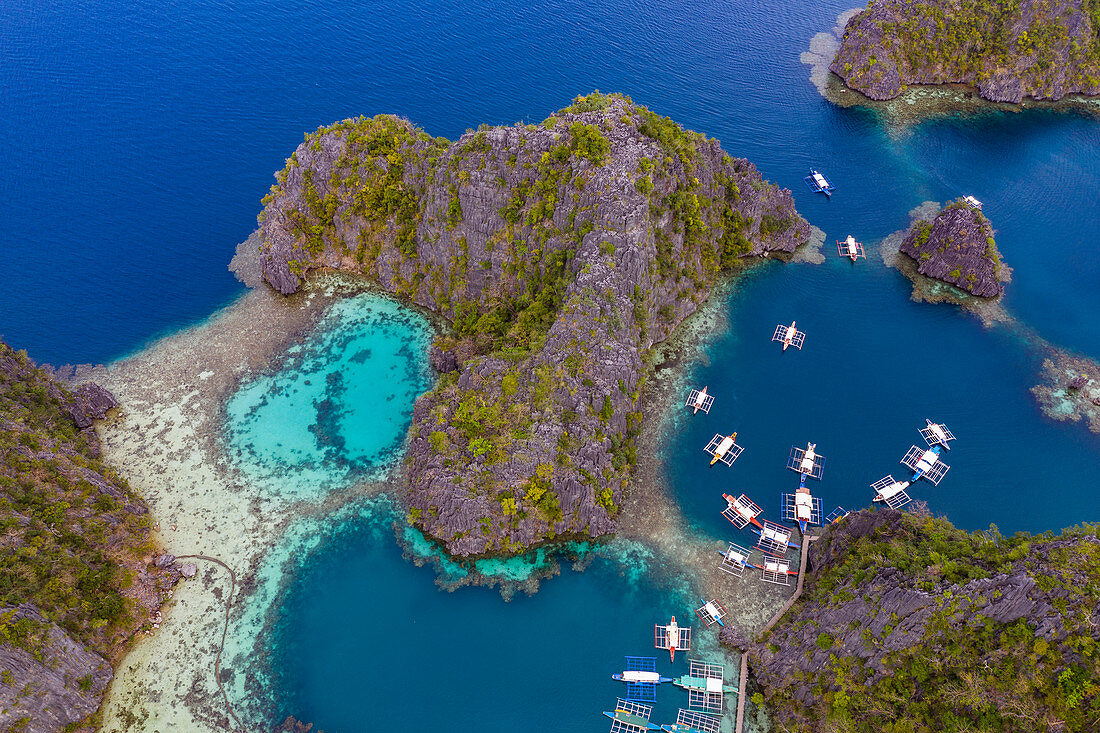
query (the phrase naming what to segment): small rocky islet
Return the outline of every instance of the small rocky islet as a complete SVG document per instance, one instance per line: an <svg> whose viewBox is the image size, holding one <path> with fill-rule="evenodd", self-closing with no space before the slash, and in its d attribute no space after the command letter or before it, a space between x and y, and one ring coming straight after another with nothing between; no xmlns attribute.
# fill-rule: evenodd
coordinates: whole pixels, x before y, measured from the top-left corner
<svg viewBox="0 0 1100 733"><path fill-rule="evenodd" d="M909 228L900 246L900 251L915 262L919 274L954 286L970 294L984 298L995 298L1003 294L1010 271L1004 264L995 242L993 229L989 221L982 213L976 202L961 198L944 206L931 222L924 219L916 219Z"/></svg>
<svg viewBox="0 0 1100 733"><path fill-rule="evenodd" d="M1058 101L1070 95L1100 95L1100 9L1093 0L963 0L957 3L946 0L874 0L847 22L839 48L829 67L848 87L876 101L898 98L909 86L959 84L975 88L983 100L1019 104L1025 100Z"/></svg>

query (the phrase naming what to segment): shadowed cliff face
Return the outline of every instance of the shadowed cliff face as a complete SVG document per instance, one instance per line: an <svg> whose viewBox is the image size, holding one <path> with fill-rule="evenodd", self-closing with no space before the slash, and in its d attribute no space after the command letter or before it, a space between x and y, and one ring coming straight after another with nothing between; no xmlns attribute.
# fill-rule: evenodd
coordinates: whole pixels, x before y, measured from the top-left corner
<svg viewBox="0 0 1100 733"><path fill-rule="evenodd" d="M811 551L811 565L804 596L768 635L750 648L751 667L781 722L795 729L822 730L827 720L848 730L901 730L954 729L952 721L982 722L973 730L1087 730L1100 712L1100 629L1096 603L1100 577L1100 543L1095 526L1074 530L1055 540L1051 535L1002 537L995 531L968 534L952 527L946 520L919 517L891 510L863 510L830 527Z"/></svg>
<svg viewBox="0 0 1100 733"><path fill-rule="evenodd" d="M1008 280L1008 271L1002 262L994 241L992 226L980 211L971 208L960 200L953 202L940 211L932 222L918 220L912 225L900 247L900 251L915 260L920 274L954 285L974 295L989 298L1001 295L1004 291L1003 282Z"/></svg>
<svg viewBox="0 0 1100 733"><path fill-rule="evenodd" d="M791 252L810 235L807 223L795 212L789 192L766 183L750 162L729 157L716 141L686 130L621 97L593 94L537 125L470 130L455 143L435 138L392 116L346 121L308 136L277 178L252 241L260 248L264 279L283 293L294 292L309 269L324 266L364 273L384 288L445 317L454 328L433 347L433 364L442 374L436 388L416 402L405 480L411 521L456 555L519 552L536 543L562 536L598 536L615 530L614 518L635 459L634 439L642 423L637 407L646 351L706 300L712 285L748 257L771 251Z"/></svg>
<svg viewBox="0 0 1100 733"><path fill-rule="evenodd" d="M1025 99L1056 100L1070 94L1100 94L1100 8L1091 0L1023 0L1008 2L981 0L911 2L903 0L877 0L848 22L841 45L830 67L848 86L875 100L891 99L902 93L907 85L965 84L977 88L982 97L991 101L1019 103Z"/></svg>

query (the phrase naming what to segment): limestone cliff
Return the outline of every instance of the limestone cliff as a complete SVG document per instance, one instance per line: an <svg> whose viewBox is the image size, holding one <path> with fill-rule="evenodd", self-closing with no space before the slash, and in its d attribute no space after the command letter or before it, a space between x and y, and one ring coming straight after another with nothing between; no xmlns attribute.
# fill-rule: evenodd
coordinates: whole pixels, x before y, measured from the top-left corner
<svg viewBox="0 0 1100 733"><path fill-rule="evenodd" d="M989 298L998 296L1003 293L1009 270L1003 263L996 246L990 221L979 210L968 205L961 199L950 203L942 209L932 222L918 220L913 223L901 244L900 251L915 260L919 274L951 284L974 295Z"/></svg>
<svg viewBox="0 0 1100 733"><path fill-rule="evenodd" d="M804 595L765 638L750 647L751 668L782 725L791 730L914 731L919 730L1092 731L1100 711L1100 615L1100 527L1083 527L1053 535L1004 537L995 531L965 534L942 519L923 518L891 510L863 510L828 528L822 539L813 545Z"/></svg>
<svg viewBox="0 0 1100 733"><path fill-rule="evenodd" d="M1100 3L1093 0L872 0L864 11L848 20L840 48L829 68L852 88L875 100L893 99L909 86L958 83L976 87L981 97L992 101L1018 103L1025 99L1058 100L1070 94L1100 95Z"/></svg>
<svg viewBox="0 0 1100 733"><path fill-rule="evenodd" d="M384 289L444 316L454 328L433 347L433 363L442 374L436 387L416 403L405 479L411 521L458 556L521 551L535 543L563 536L597 536L610 531L634 461L634 441L642 418L637 407L648 351L706 299L712 285L746 258L770 251L791 252L810 235L807 223L794 211L790 193L765 182L751 163L727 155L716 140L692 133L623 97L594 93L538 124L471 130L454 142L432 137L403 120L387 116L346 121L310 134L278 175L252 241L260 247L264 279L285 294L297 289L308 270L328 266L366 274Z"/></svg>
<svg viewBox="0 0 1100 733"><path fill-rule="evenodd" d="M109 662L127 648L135 633L149 622L178 573L147 567L142 554L152 550L147 506L99 458L99 443L89 425L116 404L109 392L91 384L71 389L20 353L0 341L0 709L0 729L50 733L77 723L96 711L112 674Z"/></svg>

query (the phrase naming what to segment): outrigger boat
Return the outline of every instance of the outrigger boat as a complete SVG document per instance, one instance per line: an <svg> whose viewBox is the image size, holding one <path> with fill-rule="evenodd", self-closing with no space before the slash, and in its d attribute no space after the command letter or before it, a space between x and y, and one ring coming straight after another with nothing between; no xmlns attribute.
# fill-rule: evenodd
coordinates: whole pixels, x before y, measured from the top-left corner
<svg viewBox="0 0 1100 733"><path fill-rule="evenodd" d="M915 471L910 482L917 482L920 478L924 478L937 486L950 468L939 459L941 452L941 446L937 444L927 450L923 450L916 446L912 446L900 462Z"/></svg>
<svg viewBox="0 0 1100 733"><path fill-rule="evenodd" d="M809 490L805 485L805 474L803 474L803 482L794 494L783 494L783 501L782 516L787 521L797 521L803 534L806 533L808 524L821 525L822 507L821 499L812 496Z"/></svg>
<svg viewBox="0 0 1100 733"><path fill-rule="evenodd" d="M718 552L723 559L719 569L732 575L739 577L743 574L744 569L749 565L748 560L750 555L750 551L743 547L733 543L729 543L729 547L726 552Z"/></svg>
<svg viewBox="0 0 1100 733"><path fill-rule="evenodd" d="M831 524L836 522L848 515L849 512L842 507L838 507L828 514L825 519L826 523Z"/></svg>
<svg viewBox="0 0 1100 733"><path fill-rule="evenodd" d="M709 410L713 403L714 397L707 392L708 387L704 386L701 390L692 389L684 406L693 408L693 415L701 410L709 414Z"/></svg>
<svg viewBox="0 0 1100 733"><path fill-rule="evenodd" d="M808 443L806 448L802 449L792 445L787 464L787 468L800 474L800 487L805 487L805 482L808 477L819 481L822 477L825 457L816 453L816 443Z"/></svg>
<svg viewBox="0 0 1100 733"><path fill-rule="evenodd" d="M623 672L611 675L614 680L626 683L627 691L626 699L637 702L654 702L656 698L656 686L663 683L673 682L672 678L661 676L656 670L656 657L642 657L626 656L626 666Z"/></svg>
<svg viewBox="0 0 1100 733"><path fill-rule="evenodd" d="M891 474L870 485L876 492L873 502L882 502L892 509L898 509L907 504L911 501L911 497L907 494L906 490L912 482L906 481L896 481Z"/></svg>
<svg viewBox="0 0 1100 733"><path fill-rule="evenodd" d="M768 555L779 557L783 557L789 548L800 549L800 545L792 541L793 529L764 519L762 529L752 531L760 536L755 547Z"/></svg>
<svg viewBox="0 0 1100 733"><path fill-rule="evenodd" d="M706 663L696 660L691 660L688 674L675 679L674 684L689 692L689 708L700 709L707 712L721 713L724 708L724 694L738 692L737 686L724 684L724 669L722 665Z"/></svg>
<svg viewBox="0 0 1100 733"><path fill-rule="evenodd" d="M789 576L795 576L799 573L790 569L790 562L784 559L765 558L763 563L753 566L761 570L761 580L779 585L789 586Z"/></svg>
<svg viewBox="0 0 1100 733"><path fill-rule="evenodd" d="M725 625L722 619L727 613L726 609L715 599L708 601L700 598L702 605L695 610L696 615L701 619L708 628L716 623L724 628Z"/></svg>
<svg viewBox="0 0 1100 733"><path fill-rule="evenodd" d="M865 258L865 252L862 244L856 241L852 235L848 235L846 239L842 242L838 240L837 242L838 254L842 257L848 257L853 263L859 258Z"/></svg>
<svg viewBox="0 0 1100 733"><path fill-rule="evenodd" d="M618 698L614 712L605 711L602 713L613 721L609 733L634 733L638 731L655 730L661 730L659 726L650 722L650 717L652 713L652 706L637 703L624 699Z"/></svg>
<svg viewBox="0 0 1100 733"><path fill-rule="evenodd" d="M723 497L727 502L727 508L721 513L738 528L743 528L750 522L758 527L763 527L757 518L762 512L762 508L753 502L744 494L735 498L728 494L723 493Z"/></svg>
<svg viewBox="0 0 1100 733"><path fill-rule="evenodd" d="M655 648L668 650L670 654L670 661L674 661L675 651L690 651L691 645L691 628L678 626L674 615L668 625L655 625Z"/></svg>
<svg viewBox="0 0 1100 733"><path fill-rule="evenodd" d="M793 321L789 326L778 325L773 335L772 341L780 341L783 345L783 351L786 351L788 347L793 345L800 350L805 338L805 333L796 329L796 321Z"/></svg>
<svg viewBox="0 0 1100 733"><path fill-rule="evenodd" d="M938 424L926 418L926 427L920 429L920 432L930 447L938 445L950 451L949 442L956 438L944 424Z"/></svg>
<svg viewBox="0 0 1100 733"><path fill-rule="evenodd" d="M720 733L720 718L693 710L686 710L681 708L678 712L676 723L662 725L661 730L670 733Z"/></svg>
<svg viewBox="0 0 1100 733"><path fill-rule="evenodd" d="M744 449L736 443L737 431L728 436L717 434L711 440L703 450L712 456L711 465L712 466L719 461L730 467Z"/></svg>
<svg viewBox="0 0 1100 733"><path fill-rule="evenodd" d="M804 177L804 181L811 191L824 193L827 197L831 198L831 195L835 188L827 178L821 173L814 169L810 169L810 175Z"/></svg>

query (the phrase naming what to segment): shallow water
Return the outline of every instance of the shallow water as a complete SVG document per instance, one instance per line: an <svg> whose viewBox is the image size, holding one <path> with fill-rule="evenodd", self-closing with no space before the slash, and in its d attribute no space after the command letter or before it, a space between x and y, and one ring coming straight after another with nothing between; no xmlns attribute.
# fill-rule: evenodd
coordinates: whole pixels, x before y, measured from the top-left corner
<svg viewBox="0 0 1100 733"><path fill-rule="evenodd" d="M226 405L227 451L250 481L262 483L271 490L297 499L319 498L331 490L368 477L372 470L386 467L402 444L411 421L411 403L432 384L426 356L433 330L425 319L390 300L367 293L341 300L332 306L307 340L290 348L273 374L260 376L242 385Z"/></svg>

